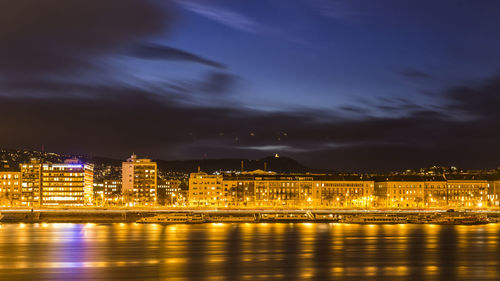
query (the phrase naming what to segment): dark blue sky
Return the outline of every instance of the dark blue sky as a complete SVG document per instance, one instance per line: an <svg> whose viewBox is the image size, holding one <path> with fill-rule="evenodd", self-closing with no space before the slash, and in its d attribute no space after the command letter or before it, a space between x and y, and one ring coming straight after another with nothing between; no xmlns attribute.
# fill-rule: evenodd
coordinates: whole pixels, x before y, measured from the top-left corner
<svg viewBox="0 0 500 281"><path fill-rule="evenodd" d="M297 0L239 1L179 0L110 0L104 1L21 0L0 2L0 110L2 114L0 146L14 148L39 148L43 143L48 150L67 153L91 153L95 155L124 158L133 151L156 158L178 159L240 157L257 158L277 153L293 157L310 166L349 170L404 169L438 164L457 165L467 168L487 168L500 166L499 108L500 66L500 3L496 1Z"/></svg>
<svg viewBox="0 0 500 281"><path fill-rule="evenodd" d="M244 87L238 88L233 97L237 101L246 106L277 109L303 107L330 109L347 105L361 106L363 102L375 102L381 98L405 97L427 107L439 102L439 97L422 94L439 92L451 84L467 80L483 79L492 75L498 68L500 42L498 36L498 4L477 3L461 1L369 1L272 1L178 1L182 9L178 24L179 29L166 39L160 41L224 63L232 73L243 79ZM373 114L386 114L375 110Z"/></svg>

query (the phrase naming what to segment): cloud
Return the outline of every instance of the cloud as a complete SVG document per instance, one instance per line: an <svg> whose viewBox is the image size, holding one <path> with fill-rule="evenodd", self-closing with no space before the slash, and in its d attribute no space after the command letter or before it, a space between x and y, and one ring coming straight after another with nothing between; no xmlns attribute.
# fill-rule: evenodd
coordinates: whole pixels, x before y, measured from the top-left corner
<svg viewBox="0 0 500 281"><path fill-rule="evenodd" d="M188 52L182 50L167 46L148 43L143 43L135 47L134 47L130 54L139 58L145 59L164 60L175 60L193 62L202 64L213 67L220 68L226 68L223 64L210 60Z"/></svg>
<svg viewBox="0 0 500 281"><path fill-rule="evenodd" d="M204 81L199 84L199 90L206 93L227 93L235 83L235 76L225 72L209 72L206 76Z"/></svg>
<svg viewBox="0 0 500 281"><path fill-rule="evenodd" d="M185 9L219 23L232 28L243 31L248 32L254 33L261 29L260 24L252 19L248 17L238 13L214 6L210 6L202 4L197 1L181 0L176 0L175 2L182 6Z"/></svg>
<svg viewBox="0 0 500 281"><path fill-rule="evenodd" d="M361 11L357 9L352 5L352 1L336 0L312 0L311 2L313 6L319 13L319 14L342 22L346 22L350 23L357 22L362 15Z"/></svg>
<svg viewBox="0 0 500 281"><path fill-rule="evenodd" d="M331 168L339 170L384 170L413 168L437 164L446 165L455 165L466 168L485 168L498 166L500 157L500 132L494 129L500 126L499 114L490 109L500 107L500 101L494 94L500 83L500 78L493 78L467 87L452 87L443 93L448 106L441 110L411 110L404 115L375 118L367 115L354 119L339 119L343 111L319 112L315 110L268 112L249 109L233 104L224 104L205 106L184 103L181 95L154 95L152 90L132 87L85 87L79 91L87 93L87 97L60 96L51 98L0 97L0 111L10 118L0 123L0 131L4 132L2 136L2 147L28 147L44 143L48 150L69 153L90 153L97 155L125 158L131 151L157 158L174 159L201 158L205 154L209 157L240 157L257 158L269 155L274 149L279 149L281 154L291 156L310 166ZM478 115L476 119L458 119L449 117L456 111ZM405 105L405 101L396 102L389 99L381 102ZM78 85L72 85L68 92L78 92ZM59 85L61 93L65 86Z"/></svg>
<svg viewBox="0 0 500 281"><path fill-rule="evenodd" d="M410 68L400 71L399 74L400 74L405 77L410 78L420 79L424 79L433 78L431 77L433 76L428 73L414 69Z"/></svg>
<svg viewBox="0 0 500 281"><path fill-rule="evenodd" d="M500 119L500 74L479 83L471 83L449 88L444 94L445 98L449 99L448 109L454 111L476 118L479 120L486 119Z"/></svg>
<svg viewBox="0 0 500 281"><path fill-rule="evenodd" d="M95 94L97 88L110 90L128 88L133 84L153 95L160 93L187 102L197 98L196 93L218 93L227 92L233 86L234 76L228 72L223 64L202 57L173 47L149 43L151 37L165 36L173 25L174 11L169 6L154 0L118 0L96 1L77 0L71 1L55 0L38 1L34 0L22 0L18 1L0 1L0 43L0 82L1 96L21 95L27 97L43 96L43 98L65 96L73 98L87 98ZM141 64L120 54L127 54L143 59L160 61L173 60L185 62L192 62L218 69L218 71L208 70L201 78L189 73L176 81L160 73L152 79L147 75L135 75L142 71ZM127 65L131 60L133 65ZM105 90L99 93L105 95Z"/></svg>
<svg viewBox="0 0 500 281"><path fill-rule="evenodd" d="M381 99L376 102L321 111L312 109L274 112L249 109L234 102L230 98L216 94L230 92L238 78L224 70L221 64L188 52L169 47L148 44L153 37L167 32L172 23L171 14L158 6L157 2L142 0L72 1L38 0L0 1L0 43L0 70L1 80L0 111L5 118L0 123L1 147L30 147L44 144L47 150L79 154L83 153L124 158L132 151L157 158L176 159L199 158L206 154L210 157L243 157L256 158L267 155L275 148L314 167L326 167L341 170L381 170L410 168L436 164L452 164L468 168L496 167L500 158L499 106L500 76L477 82L451 87L442 93L444 106L427 108L405 99ZM189 77L178 80L166 79L154 83L127 81L108 83L81 83L89 75L106 76L104 59L116 53L122 54L135 46L142 46L136 55L141 58L192 62L213 67L198 77ZM258 23L241 15L190 2L180 1L190 10L237 29L253 33L260 28ZM384 109L385 117L373 117L370 112ZM426 78L420 73L405 73L416 78Z"/></svg>
<svg viewBox="0 0 500 281"><path fill-rule="evenodd" d="M99 68L97 57L112 53L138 40L166 32L172 21L172 17L166 9L159 8L156 2L147 0L113 0L99 1L77 0L68 1L62 0L20 0L16 1L0 1L0 43L0 71L0 75L23 77L37 75L69 74Z"/></svg>

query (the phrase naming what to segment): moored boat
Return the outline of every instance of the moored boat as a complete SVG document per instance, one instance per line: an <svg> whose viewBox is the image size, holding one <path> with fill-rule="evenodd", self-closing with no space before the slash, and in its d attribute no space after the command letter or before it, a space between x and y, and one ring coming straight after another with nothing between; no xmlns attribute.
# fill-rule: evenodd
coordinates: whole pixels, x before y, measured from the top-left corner
<svg viewBox="0 0 500 281"><path fill-rule="evenodd" d="M261 214L260 221L269 222L306 222L311 221L311 218L305 213L263 213L265 214Z"/></svg>
<svg viewBox="0 0 500 281"><path fill-rule="evenodd" d="M170 224L180 223L179 224L185 223L187 224L202 223L206 222L203 214L191 213L174 213L170 214L163 214L150 217L145 217L140 219L135 222L140 223L149 223Z"/></svg>
<svg viewBox="0 0 500 281"><path fill-rule="evenodd" d="M252 215L210 215L205 219L209 222L219 222L223 223L225 222L229 223L236 222L256 222L256 218L255 214L250 214Z"/></svg>
<svg viewBox="0 0 500 281"><path fill-rule="evenodd" d="M408 223L408 222L407 218L403 217L394 216L376 215L362 215L360 216L346 216L341 219L340 222L344 223L359 224L404 224Z"/></svg>

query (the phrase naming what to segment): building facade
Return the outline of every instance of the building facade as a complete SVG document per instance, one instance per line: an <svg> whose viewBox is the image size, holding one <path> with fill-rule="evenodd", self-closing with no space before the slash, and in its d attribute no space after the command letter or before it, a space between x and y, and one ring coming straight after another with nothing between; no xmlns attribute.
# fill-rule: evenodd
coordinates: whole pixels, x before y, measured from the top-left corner
<svg viewBox="0 0 500 281"><path fill-rule="evenodd" d="M122 183L121 179L106 179L102 180L96 181L93 184L93 206L118 205L123 205L122 188Z"/></svg>
<svg viewBox="0 0 500 281"><path fill-rule="evenodd" d="M488 203L488 195L489 183L487 180L473 179L451 179L447 180L448 196L448 206L455 208L479 208L486 207Z"/></svg>
<svg viewBox="0 0 500 281"><path fill-rule="evenodd" d="M2 165L0 168L0 205L5 206L9 206L20 205L21 189L21 172L17 169L13 168L8 165Z"/></svg>
<svg viewBox="0 0 500 281"><path fill-rule="evenodd" d="M171 179L167 180L163 179L157 179L157 201L158 205L177 206L179 202L184 202L184 198L180 191L181 181L176 179Z"/></svg>
<svg viewBox="0 0 500 281"><path fill-rule="evenodd" d="M93 166L82 162L75 158L66 160L64 163L43 163L41 171L41 180L40 203L43 206L84 206L93 204Z"/></svg>
<svg viewBox="0 0 500 281"><path fill-rule="evenodd" d="M374 181L372 180L354 176L348 177L324 176L317 179L314 184L314 195L313 200L316 206L338 208L368 208L373 207L375 198L374 193Z"/></svg>
<svg viewBox="0 0 500 281"><path fill-rule="evenodd" d="M448 191L447 182L443 179L437 179L432 181L425 181L424 184L425 195L424 200L424 206L427 208L447 208L449 204L448 197Z"/></svg>
<svg viewBox="0 0 500 281"><path fill-rule="evenodd" d="M138 159L136 155L132 155L127 161L122 163L122 190L125 201L130 205L134 206L139 205L150 206L156 204L157 196L157 163L152 161L149 159Z"/></svg>
<svg viewBox="0 0 500 281"><path fill-rule="evenodd" d="M222 207L226 205L227 200L227 193L223 192L223 187L222 183L223 177L222 175L210 175L201 171L196 173L191 173L189 180L189 205L197 207Z"/></svg>
<svg viewBox="0 0 500 281"><path fill-rule="evenodd" d="M400 181L392 180L388 180L390 181L378 182L376 184L378 190L379 198L379 205L388 208L423 208L425 204L424 202L425 194L425 182L421 181L399 180Z"/></svg>
<svg viewBox="0 0 500 281"><path fill-rule="evenodd" d="M489 181L488 198L489 202L489 206L494 207L500 207L500 180L491 180Z"/></svg>
<svg viewBox="0 0 500 281"><path fill-rule="evenodd" d="M494 206L500 206L499 193L500 180L487 180L477 176L467 177L454 175L450 176L389 176L381 178L355 175L344 176L338 175L298 174L279 174L262 171L211 175L200 172L191 174L189 185L189 201L191 206L242 208L250 207L263 208L322 208L333 209L337 208L358 209L376 208L383 209L413 209L436 208L442 209L453 208L482 208Z"/></svg>
<svg viewBox="0 0 500 281"><path fill-rule="evenodd" d="M210 175L200 172L191 174L189 185L189 201L191 206L208 206L244 208L244 207L289 208L312 208L316 207L339 208L367 208L372 206L374 198L373 193L375 182L358 177L345 177L321 175L299 174L279 174L257 170L258 171L216 175Z"/></svg>
<svg viewBox="0 0 500 281"><path fill-rule="evenodd" d="M21 205L29 207L36 206L40 206L41 175L42 168L42 164L40 160L36 159L31 159L29 163L20 164L20 168L22 180L21 193Z"/></svg>

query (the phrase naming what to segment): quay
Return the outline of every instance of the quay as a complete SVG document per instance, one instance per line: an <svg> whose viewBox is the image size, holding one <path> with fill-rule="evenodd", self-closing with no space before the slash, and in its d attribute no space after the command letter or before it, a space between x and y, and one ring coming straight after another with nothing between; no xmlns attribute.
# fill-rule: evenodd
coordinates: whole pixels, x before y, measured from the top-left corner
<svg viewBox="0 0 500 281"><path fill-rule="evenodd" d="M186 223L192 218L196 217L195 221L199 223L232 223L305 222L313 223L318 222L374 224L430 223L435 224L469 224L492 223L500 222L500 211L486 210L205 210L183 209L92 209L88 208L74 209L64 209L10 209L0 210L0 223L132 223L136 222L151 223L161 223L165 222Z"/></svg>

